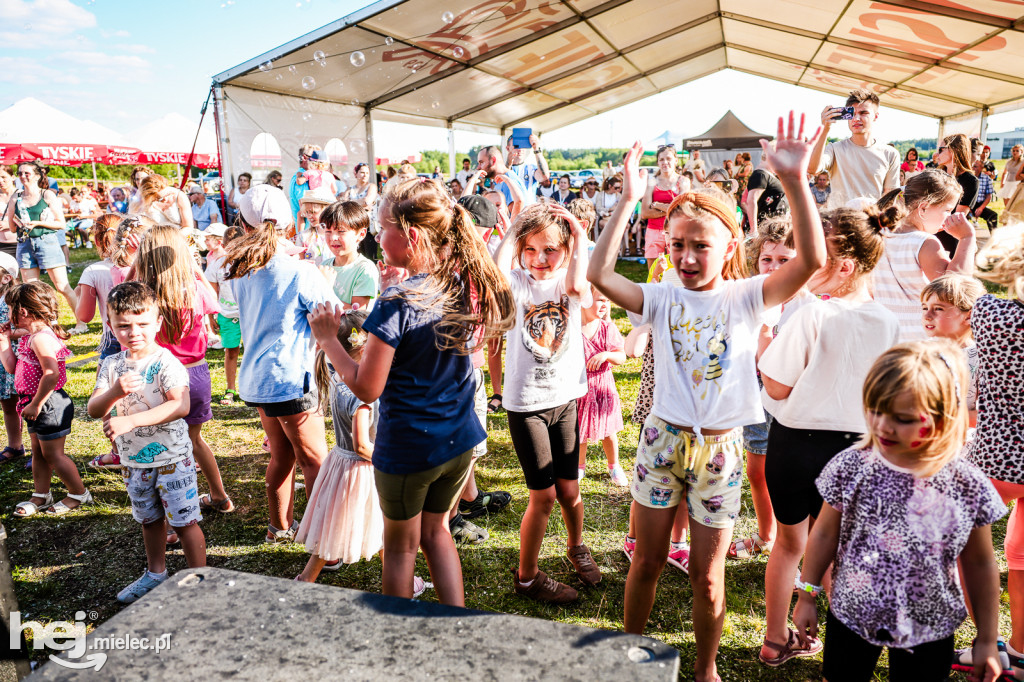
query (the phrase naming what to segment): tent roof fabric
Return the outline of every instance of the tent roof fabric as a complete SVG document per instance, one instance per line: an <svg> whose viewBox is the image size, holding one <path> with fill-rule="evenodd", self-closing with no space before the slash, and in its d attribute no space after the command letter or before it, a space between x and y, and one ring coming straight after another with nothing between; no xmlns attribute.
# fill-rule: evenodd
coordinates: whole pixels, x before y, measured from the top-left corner
<svg viewBox="0 0 1024 682"><path fill-rule="evenodd" d="M151 152L187 152L191 150L196 136L196 121L188 119L181 115L171 112L128 134L127 137L132 146ZM218 150L213 126L209 124L200 129L195 148L196 153L212 155L216 155Z"/></svg>
<svg viewBox="0 0 1024 682"><path fill-rule="evenodd" d="M430 0L383 0L213 77L216 84L370 108L377 119L491 132L521 126L547 132L727 68L840 95L859 87L878 91L885 106L939 118L1003 112L1024 106L1024 80L1019 67L1024 57L1024 9L1019 1L974 0L969 5L951 0L691 0L667 3L662 0L448 0L440 5Z"/></svg>
<svg viewBox="0 0 1024 682"><path fill-rule="evenodd" d="M683 140L684 149L701 149L710 148L721 149L750 148L759 147L759 139L773 140L773 136L760 134L749 128L732 113L731 109L716 123L707 131L700 135Z"/></svg>
<svg viewBox="0 0 1024 682"><path fill-rule="evenodd" d="M82 121L34 98L29 97L22 99L0 112L0 143L32 144L37 143L57 144L98 145L124 147L131 146L120 134L91 121Z"/></svg>

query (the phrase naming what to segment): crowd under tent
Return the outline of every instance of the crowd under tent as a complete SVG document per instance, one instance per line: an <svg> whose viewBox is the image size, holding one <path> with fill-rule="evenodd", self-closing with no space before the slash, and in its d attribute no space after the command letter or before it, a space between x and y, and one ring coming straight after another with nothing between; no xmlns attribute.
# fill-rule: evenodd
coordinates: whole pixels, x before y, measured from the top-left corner
<svg viewBox="0 0 1024 682"><path fill-rule="evenodd" d="M683 140L683 149L688 152L699 151L707 169L722 168L724 159L733 159L739 153L750 153L752 163L755 168L760 165L760 155L762 150L759 139L773 140L775 136L757 133L748 127L731 111L727 111L725 115L707 131L700 135Z"/></svg>
<svg viewBox="0 0 1024 682"><path fill-rule="evenodd" d="M282 151L283 172L295 171L299 144L338 141L345 150L334 166L344 177L351 162L374 159L373 122L388 121L448 128L451 153L456 131L473 131L504 136L515 126L546 133L727 68L842 96L855 87L878 91L884 106L937 118L940 132L964 132L984 136L987 116L1024 107L1024 80L1019 67L1024 57L1024 10L1019 2L976 0L969 4L939 0L773 0L692 0L666 3L660 0L383 0L255 57L214 77L216 116L225 175L249 169L252 143L259 134L273 134Z"/></svg>

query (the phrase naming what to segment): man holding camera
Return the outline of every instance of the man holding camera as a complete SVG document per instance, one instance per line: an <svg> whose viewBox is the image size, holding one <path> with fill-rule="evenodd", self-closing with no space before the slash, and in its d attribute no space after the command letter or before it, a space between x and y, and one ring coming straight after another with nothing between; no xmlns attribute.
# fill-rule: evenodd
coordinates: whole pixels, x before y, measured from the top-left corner
<svg viewBox="0 0 1024 682"><path fill-rule="evenodd" d="M830 209L844 206L853 199L861 197L877 200L884 193L899 186L900 154L892 145L879 143L872 135L873 125L879 114L879 97L873 92L858 89L851 92L844 107L825 107L821 116L823 130L809 160L808 173L813 174L824 170L830 174L832 191L828 205ZM831 125L838 120L846 120L852 135L848 138L837 142L826 142Z"/></svg>

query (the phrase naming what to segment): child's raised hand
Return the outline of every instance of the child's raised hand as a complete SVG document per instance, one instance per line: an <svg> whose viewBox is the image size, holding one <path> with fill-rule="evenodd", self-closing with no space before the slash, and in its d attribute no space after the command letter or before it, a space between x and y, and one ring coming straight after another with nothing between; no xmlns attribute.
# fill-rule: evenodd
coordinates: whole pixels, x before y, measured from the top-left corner
<svg viewBox="0 0 1024 682"><path fill-rule="evenodd" d="M973 225L968 221L966 212L955 212L947 216L943 224L943 229L952 236L959 240L967 238L975 234Z"/></svg>
<svg viewBox="0 0 1024 682"><path fill-rule="evenodd" d="M810 138L805 138L805 116L801 113L798 130L795 121L795 113L791 110L788 116L788 126L784 126L783 117L779 117L777 135L774 143L761 139L760 143L765 153L767 166L778 176L798 177L802 181L805 177L811 153L822 131L820 125Z"/></svg>
<svg viewBox="0 0 1024 682"><path fill-rule="evenodd" d="M636 141L627 153L623 164L623 185L621 201L633 203L642 198L647 187L647 171L639 167L640 162L643 152L642 142Z"/></svg>
<svg viewBox="0 0 1024 682"><path fill-rule="evenodd" d="M555 218L563 220L569 225L571 232L574 237L586 236L585 232L579 220L562 205L557 203L547 205L548 212Z"/></svg>
<svg viewBox="0 0 1024 682"><path fill-rule="evenodd" d="M797 603L794 609L792 617L792 621L802 645L806 646L809 640L817 637L818 625L818 616L815 602L811 599L800 596L798 596Z"/></svg>
<svg viewBox="0 0 1024 682"><path fill-rule="evenodd" d="M341 307L328 303L321 303L307 316L314 337L321 347L328 341L336 337L344 312Z"/></svg>

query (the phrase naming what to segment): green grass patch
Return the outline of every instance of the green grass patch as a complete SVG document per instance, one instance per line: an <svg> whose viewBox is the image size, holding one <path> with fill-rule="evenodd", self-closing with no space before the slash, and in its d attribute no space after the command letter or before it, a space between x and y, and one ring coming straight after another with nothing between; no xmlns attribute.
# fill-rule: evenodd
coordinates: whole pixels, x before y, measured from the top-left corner
<svg viewBox="0 0 1024 682"><path fill-rule="evenodd" d="M97 625L123 609L114 595L143 571L145 559L140 526L132 520L128 498L118 472L87 470L84 462L110 449L97 421L86 416L85 405L94 385L96 360L69 370L67 390L76 401L75 424L66 446L98 504L60 518L13 519L14 505L32 494L31 474L18 463L0 468L0 518L7 529L16 589L24 620L72 620L77 610L98 612ZM629 564L621 549L628 522L629 492L611 485L599 443L590 446L587 477L582 484L585 509L585 539L604 575L600 587L586 588L578 582L565 555L566 534L559 514L553 514L539 564L551 576L580 589L580 602L566 607L540 605L514 595L510 570L517 565L520 522L528 497L503 414L489 418L489 453L476 468L479 485L483 490L504 489L513 493L509 510L476 521L490 532L490 540L479 547L460 548L468 607L616 630L622 629L624 586ZM290 579L301 571L308 557L301 547L263 545L268 516L264 476L268 455L261 450L262 436L256 411L243 406L223 407L216 403L225 389L222 350L207 353L213 381L214 419L205 425L204 434L217 456L224 482L238 509L234 514L209 514L202 524L207 539L209 565ZM776 671L758 664L757 652L764 635L764 572L766 559L727 563L727 613L718 661L723 680L803 680L820 678L820 660L795 659ZM686 575L669 566L662 575L647 634L680 649L682 679L689 679L695 655L691 616L692 594ZM614 369L627 425L619 437L622 463L627 470L633 465L640 427L630 419L639 385L640 359ZM375 559L321 575L320 583L371 591L380 591L380 561ZM92 353L100 339L99 320L90 325L90 333L69 340L75 355ZM757 530L748 489L745 483L742 514L734 534L739 539ZM92 251L75 250L72 283L77 283L83 265L96 259ZM644 265L622 262L619 270L638 282L646 277ZM167 553L171 573L187 567L180 548ZM968 646L975 631L968 623L958 630L957 645ZM630 329L623 310L613 308L613 318L624 334ZM1009 634L1009 607L1004 600L1001 609L1002 632ZM1001 546L1005 521L994 526L995 544ZM62 301L62 323L73 325L72 315ZM305 502L305 493L298 492L296 508L300 514ZM416 573L429 575L421 555ZM1004 586L1007 566L998 552ZM54 478L55 499L65 491ZM884 657L877 678L887 679ZM429 590L422 599L432 601L437 596Z"/></svg>

